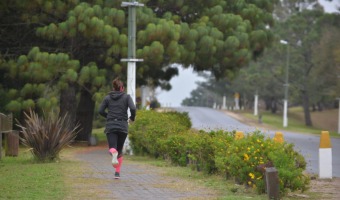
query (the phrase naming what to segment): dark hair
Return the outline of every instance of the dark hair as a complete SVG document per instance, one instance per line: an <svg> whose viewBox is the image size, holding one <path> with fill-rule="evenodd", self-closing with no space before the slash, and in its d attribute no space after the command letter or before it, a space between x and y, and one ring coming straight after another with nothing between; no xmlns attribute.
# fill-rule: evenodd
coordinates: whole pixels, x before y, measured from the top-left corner
<svg viewBox="0 0 340 200"><path fill-rule="evenodd" d="M112 82L112 86L114 91L122 91L124 90L124 86L122 80L121 82L118 76L117 78L115 78Z"/></svg>

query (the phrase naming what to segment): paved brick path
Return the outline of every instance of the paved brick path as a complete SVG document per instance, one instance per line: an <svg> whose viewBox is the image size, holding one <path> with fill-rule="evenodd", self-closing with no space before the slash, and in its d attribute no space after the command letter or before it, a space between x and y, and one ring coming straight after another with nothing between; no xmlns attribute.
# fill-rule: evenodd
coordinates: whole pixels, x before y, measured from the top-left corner
<svg viewBox="0 0 340 200"><path fill-rule="evenodd" d="M77 157L88 163L93 170L93 172L85 175L86 180L91 181L91 179L99 179L103 180L97 189L100 191L99 199L115 199L134 200L138 199L157 200L162 199L166 200L177 199L214 199L212 192L201 188L186 188L182 181L172 177L162 175L161 168L144 164L138 164L138 162L134 161L125 160L121 169L121 179L117 180L114 179L114 170L110 164L111 160L110 157L105 148L96 149L80 153Z"/></svg>

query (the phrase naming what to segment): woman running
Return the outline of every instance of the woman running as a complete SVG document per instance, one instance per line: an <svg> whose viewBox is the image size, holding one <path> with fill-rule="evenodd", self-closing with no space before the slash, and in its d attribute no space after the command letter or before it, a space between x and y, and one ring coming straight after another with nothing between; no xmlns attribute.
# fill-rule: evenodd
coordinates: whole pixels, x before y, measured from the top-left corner
<svg viewBox="0 0 340 200"><path fill-rule="evenodd" d="M131 123L135 120L136 112L136 107L132 99L129 95L124 92L124 87L122 81L119 80L119 78L115 78L112 83L113 90L105 97L99 108L99 114L106 118L106 122L105 133L106 134L109 148L109 151L112 156L112 164L115 169L115 179L120 179L120 170L123 160L123 154L122 152L125 140L126 140L128 132L128 119ZM130 117L128 118L128 109L130 109Z"/></svg>

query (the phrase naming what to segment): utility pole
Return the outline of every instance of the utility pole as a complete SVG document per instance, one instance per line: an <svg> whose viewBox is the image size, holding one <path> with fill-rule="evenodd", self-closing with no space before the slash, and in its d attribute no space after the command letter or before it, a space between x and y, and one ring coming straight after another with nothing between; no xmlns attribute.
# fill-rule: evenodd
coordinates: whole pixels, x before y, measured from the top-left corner
<svg viewBox="0 0 340 200"><path fill-rule="evenodd" d="M287 115L288 111L288 96L289 78L289 56L290 58L289 44L288 42L284 40L280 40L280 43L283 44L287 45L287 56L285 74L284 95L284 102L283 119L283 127L287 127L288 125L288 119Z"/></svg>
<svg viewBox="0 0 340 200"><path fill-rule="evenodd" d="M254 116L257 116L258 114L258 92L256 89L256 94L254 96Z"/></svg>
<svg viewBox="0 0 340 200"><path fill-rule="evenodd" d="M144 60L142 59L137 59L136 56L136 7L141 7L145 5L137 2L138 1L131 0L128 2L122 2L121 6L124 7L128 7L128 58L124 59L121 59L122 62L128 62L127 79L127 92L131 97L135 104L136 104L136 62L141 62Z"/></svg>

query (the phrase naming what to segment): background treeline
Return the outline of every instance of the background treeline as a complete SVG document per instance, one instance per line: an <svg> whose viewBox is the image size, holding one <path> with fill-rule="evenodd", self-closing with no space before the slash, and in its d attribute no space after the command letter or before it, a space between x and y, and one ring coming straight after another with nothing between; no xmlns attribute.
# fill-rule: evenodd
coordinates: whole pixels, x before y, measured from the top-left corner
<svg viewBox="0 0 340 200"><path fill-rule="evenodd" d="M222 100L223 96L227 96L229 108L234 105L234 95L236 92L240 93L242 106L246 108L253 108L254 104L254 95L258 94L263 106L268 110L274 113L281 110L284 97L285 71L288 55L289 77L289 86L288 101L290 106L302 106L304 113L305 123L308 127L313 125L310 115L311 110L317 110L321 111L325 108L333 108L338 106L338 99L340 92L339 70L340 64L340 40L338 36L340 33L340 13L325 13L321 7L311 1L310 3L301 4L305 6L296 7L296 4L286 4L286 9L291 11L286 13L279 7L274 11L275 15L275 24L273 31L277 39L264 52L261 57L251 62L246 67L234 72L233 77L218 79L205 75L208 81L199 83L197 89L193 90L189 98L183 100L182 105L211 106L215 103L222 106ZM282 44L279 40L286 40L288 44Z"/></svg>

